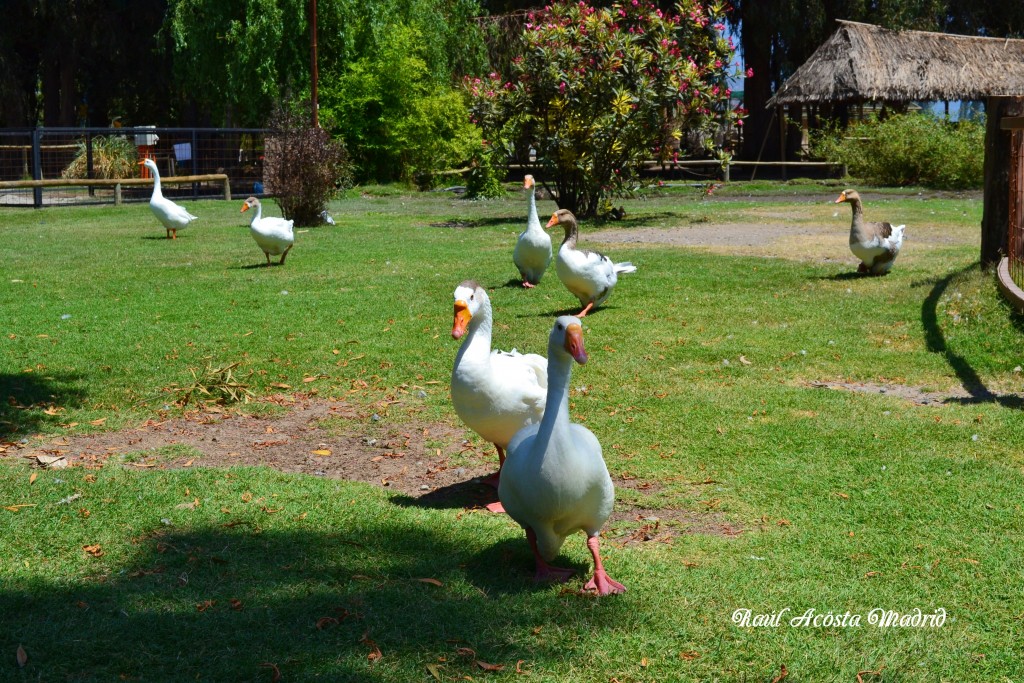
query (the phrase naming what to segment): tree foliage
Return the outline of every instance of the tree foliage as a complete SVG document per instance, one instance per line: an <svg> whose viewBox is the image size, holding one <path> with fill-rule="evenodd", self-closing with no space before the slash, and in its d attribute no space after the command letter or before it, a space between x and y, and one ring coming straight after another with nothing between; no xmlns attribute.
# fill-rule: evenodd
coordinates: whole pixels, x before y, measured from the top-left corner
<svg viewBox="0 0 1024 683"><path fill-rule="evenodd" d="M321 117L324 124L336 128L354 153L354 161L359 179L383 182L399 180L424 186L433 185L437 172L465 163L478 143L479 135L469 123L465 102L460 92L452 88L447 77L441 78L433 74L427 47L420 29L398 23L381 37L376 49L350 64L339 77L326 83L321 92Z"/></svg>
<svg viewBox="0 0 1024 683"><path fill-rule="evenodd" d="M678 15L664 12L648 0L627 0L602 9L582 1L553 4L549 9L530 14L524 30L522 54L513 59L507 80L494 73L465 81L473 102L473 115L489 142L530 166L539 177L553 179L558 191L558 205L582 216L594 216L604 199L635 185L643 160L673 155L684 132L700 131L708 147L713 145L715 127L737 115L728 109L727 79L732 57L731 46L722 35L721 8L690 0L678 3ZM532 146L537 160L531 163L526 150Z"/></svg>

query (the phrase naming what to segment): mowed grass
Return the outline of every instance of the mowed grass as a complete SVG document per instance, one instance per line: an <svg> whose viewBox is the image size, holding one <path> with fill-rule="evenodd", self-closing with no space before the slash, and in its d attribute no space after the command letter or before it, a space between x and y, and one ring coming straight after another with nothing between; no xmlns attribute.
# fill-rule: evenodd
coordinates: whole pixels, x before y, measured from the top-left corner
<svg viewBox="0 0 1024 683"><path fill-rule="evenodd" d="M715 529L725 523L742 534L683 533L665 542L604 541L605 567L629 592L598 600L576 593L592 568L580 534L567 540L561 561L581 571L567 586L535 586L524 534L505 516L427 507L370 485L289 475L257 468L140 471L112 460L103 469L30 470L18 454L63 434L125 427L179 413L176 390L206 368L238 363L234 371L257 396L302 390L364 403L394 425L411 418L457 422L448 403L447 382L458 343L450 338L452 289L472 277L491 290L496 346L543 353L554 315L579 310L551 269L534 292L515 286L511 249L525 216L525 201L467 202L441 193L355 192L330 207L338 225L301 230L286 266L266 268L234 201L189 204L201 221L169 242L144 205L0 211L0 421L9 442L0 462L0 664L4 680L273 681L313 680L772 681L785 666L791 681L947 681L1020 681L1024 613L1022 388L1021 325L976 263L981 199L878 196L865 206L870 218L909 224L906 249L887 278L854 278L855 264L845 245L850 209L831 205L840 188L819 185L768 187L749 197L739 182L704 200L690 187L627 204L625 227L715 231L718 224L777 222L828 229L787 243L790 258L764 257L778 246L705 249L593 241L594 225L584 223L582 243L639 266L583 325L590 363L574 367L571 412L600 438L611 473L652 487L619 490L619 501L656 510L689 510ZM941 628L877 627L867 619L873 609L948 614ZM901 386L941 393L965 385L961 398L922 406L899 396ZM790 624L808 612L860 616L860 626ZM732 619L743 608L755 615L787 611L777 627L744 628ZM817 388L820 381L888 386L886 394ZM239 410L272 410L258 401Z"/></svg>

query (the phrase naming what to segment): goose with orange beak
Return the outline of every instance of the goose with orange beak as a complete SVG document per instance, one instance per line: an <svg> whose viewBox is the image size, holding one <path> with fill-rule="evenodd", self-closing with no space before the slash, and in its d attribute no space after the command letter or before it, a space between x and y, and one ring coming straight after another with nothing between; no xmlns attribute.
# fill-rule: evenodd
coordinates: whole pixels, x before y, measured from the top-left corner
<svg viewBox="0 0 1024 683"><path fill-rule="evenodd" d="M498 488L499 498L509 516L523 527L535 558L535 581L566 581L573 574L571 570L550 565L568 536L582 530L585 534L595 567L594 577L584 585L584 590L603 595L625 592L625 586L609 577L603 566L599 548L600 532L614 506L614 487L603 459L601 446L595 435L586 427L569 421L569 385L573 363L585 364L588 359L584 346L581 320L571 316L561 316L556 321L549 336L548 353L549 371L545 412L540 423L527 426L517 432L508 445L508 454Z"/></svg>
<svg viewBox="0 0 1024 683"><path fill-rule="evenodd" d="M532 175L526 175L524 181L524 187L528 192L528 216L526 229L518 236L513 255L513 260L521 276L523 287L532 288L539 283L552 259L552 245L551 238L541 225L537 211L535 195L535 183Z"/></svg>
<svg viewBox="0 0 1024 683"><path fill-rule="evenodd" d="M583 318L595 307L601 305L607 300L616 284L619 274L632 273L636 271L636 267L630 262L615 263L607 256L598 252L578 248L578 224L574 215L568 210L560 209L553 214L546 227L563 226L565 237L559 249L555 260L558 277L569 291L576 296L584 308L576 315Z"/></svg>
<svg viewBox="0 0 1024 683"><path fill-rule="evenodd" d="M866 222L864 217L862 200L858 192L852 189L847 189L840 194L835 203L850 203L853 215L849 238L850 251L861 261L857 272L875 275L883 275L888 273L901 249L904 237L905 225L894 226L887 222Z"/></svg>
<svg viewBox="0 0 1024 683"><path fill-rule="evenodd" d="M544 411L547 382L547 359L537 354L492 350L492 312L490 300L485 290L476 281L466 280L454 289L454 312L452 338L463 340L455 360L451 381L451 395L453 407L460 418L468 427L497 448L499 459L499 471L487 481L497 487L505 457L505 450L512 436L525 425L539 423ZM489 509L501 511L500 504L492 504Z"/></svg>
<svg viewBox="0 0 1024 683"><path fill-rule="evenodd" d="M153 159L146 158L137 163L148 169L154 181L153 191L149 204L151 210L160 223L165 227L166 235L169 239L176 239L178 230L188 227L197 217L188 212L185 208L166 198L162 195L161 180L158 168Z"/></svg>

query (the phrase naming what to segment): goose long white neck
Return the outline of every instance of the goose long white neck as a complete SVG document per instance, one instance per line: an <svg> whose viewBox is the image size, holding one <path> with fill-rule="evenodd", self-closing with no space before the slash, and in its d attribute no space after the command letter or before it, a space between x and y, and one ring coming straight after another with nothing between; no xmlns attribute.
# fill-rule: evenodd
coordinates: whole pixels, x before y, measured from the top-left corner
<svg viewBox="0 0 1024 683"><path fill-rule="evenodd" d="M162 197L161 180L159 172L155 166L150 170L154 180L154 184L153 195L155 196Z"/></svg>
<svg viewBox="0 0 1024 683"><path fill-rule="evenodd" d="M531 457L537 459L549 452L552 442L557 443L570 442L569 431L569 389L573 359L556 343L549 343L548 354L548 381L545 411L532 447ZM557 448L554 452L565 452L566 448Z"/></svg>
<svg viewBox="0 0 1024 683"><path fill-rule="evenodd" d="M472 318L468 326L465 340L458 351L454 367L476 366L489 363L492 333L492 316L489 302L485 301L481 305L479 313Z"/></svg>
<svg viewBox="0 0 1024 683"><path fill-rule="evenodd" d="M528 195L528 230L534 230L538 229L542 230L537 211L535 192L535 187L531 186Z"/></svg>
<svg viewBox="0 0 1024 683"><path fill-rule="evenodd" d="M254 212L250 220L250 226L252 226L257 222L261 220L261 203L256 205Z"/></svg>

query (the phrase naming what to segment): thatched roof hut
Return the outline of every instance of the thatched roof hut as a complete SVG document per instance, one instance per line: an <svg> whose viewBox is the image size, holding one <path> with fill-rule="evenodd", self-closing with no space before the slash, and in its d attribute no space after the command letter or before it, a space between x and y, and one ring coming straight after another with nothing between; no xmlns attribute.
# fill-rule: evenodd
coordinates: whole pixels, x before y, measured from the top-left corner
<svg viewBox="0 0 1024 683"><path fill-rule="evenodd" d="M780 87L767 106L797 103L844 102L877 100L890 102L972 100L1000 97L1024 96L1024 39L989 38L908 30L896 31L858 22L838 21L839 29Z"/></svg>

